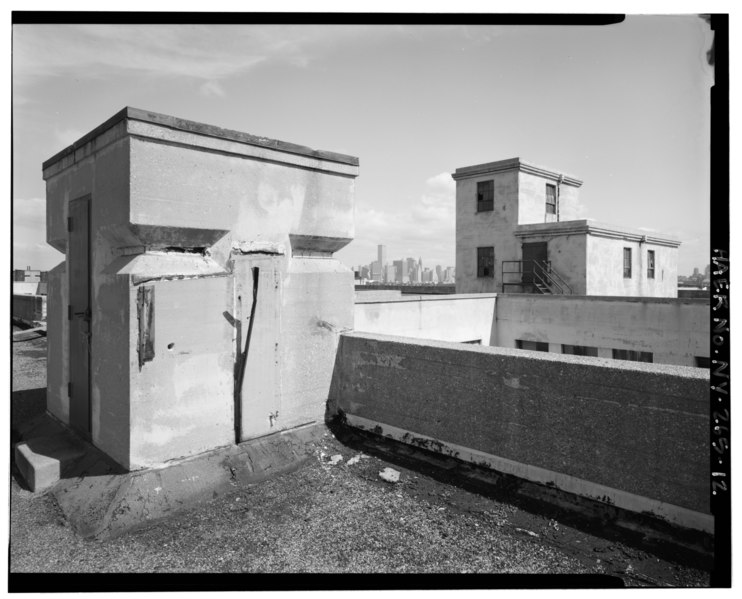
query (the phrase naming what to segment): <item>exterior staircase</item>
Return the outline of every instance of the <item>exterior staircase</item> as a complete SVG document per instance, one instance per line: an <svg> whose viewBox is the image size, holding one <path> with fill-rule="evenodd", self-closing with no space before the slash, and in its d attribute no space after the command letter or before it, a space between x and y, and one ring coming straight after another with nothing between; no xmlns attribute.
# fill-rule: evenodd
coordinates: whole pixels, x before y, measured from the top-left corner
<svg viewBox="0 0 742 599"><path fill-rule="evenodd" d="M530 260L522 260L520 261L502 261L502 287L504 293L507 286L516 286L521 289L530 289L532 293L548 295L569 294L573 293L572 289L562 276L552 268L550 261ZM510 280L506 280L509 276Z"/></svg>

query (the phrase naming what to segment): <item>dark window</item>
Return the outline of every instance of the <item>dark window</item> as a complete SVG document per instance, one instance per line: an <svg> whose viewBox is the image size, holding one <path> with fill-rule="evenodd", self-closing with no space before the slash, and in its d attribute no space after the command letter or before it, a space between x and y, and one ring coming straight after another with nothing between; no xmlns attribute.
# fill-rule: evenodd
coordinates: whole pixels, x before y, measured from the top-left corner
<svg viewBox="0 0 742 599"><path fill-rule="evenodd" d="M632 253L631 248L623 248L623 278L632 278Z"/></svg>
<svg viewBox="0 0 742 599"><path fill-rule="evenodd" d="M655 250L647 250L647 279L655 279Z"/></svg>
<svg viewBox="0 0 742 599"><path fill-rule="evenodd" d="M598 357L598 348L589 346L569 345L562 344L562 353L567 354L583 356L587 356Z"/></svg>
<svg viewBox="0 0 742 599"><path fill-rule="evenodd" d="M516 340L516 348L526 350L548 352L549 350L549 346L548 342L541 342L521 340Z"/></svg>
<svg viewBox="0 0 742 599"><path fill-rule="evenodd" d="M470 344L481 345L481 339L474 339L476 340L464 341L461 343Z"/></svg>
<svg viewBox="0 0 742 599"><path fill-rule="evenodd" d="M488 211L492 211L494 208L494 180L489 180L487 181L483 181L477 182L477 212Z"/></svg>
<svg viewBox="0 0 742 599"><path fill-rule="evenodd" d="M546 214L556 214L556 186L552 184L546 184Z"/></svg>
<svg viewBox="0 0 742 599"><path fill-rule="evenodd" d="M613 349L612 352L613 359L653 363L653 353L649 352L636 351L632 350L621 350Z"/></svg>
<svg viewBox="0 0 742 599"><path fill-rule="evenodd" d="M481 278L485 277L494 278L494 247L482 247L477 249L477 276Z"/></svg>
<svg viewBox="0 0 742 599"><path fill-rule="evenodd" d="M703 368L710 368L710 358L708 357L702 357L696 356L695 359L695 363L696 367Z"/></svg>

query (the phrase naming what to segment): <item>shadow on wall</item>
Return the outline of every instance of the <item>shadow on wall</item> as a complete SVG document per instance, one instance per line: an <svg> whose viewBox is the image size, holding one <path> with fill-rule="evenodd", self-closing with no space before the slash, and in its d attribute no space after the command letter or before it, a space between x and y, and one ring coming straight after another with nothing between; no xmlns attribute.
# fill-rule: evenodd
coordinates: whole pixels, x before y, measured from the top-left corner
<svg viewBox="0 0 742 599"><path fill-rule="evenodd" d="M345 337L341 334L339 337L331 379L325 413L325 422L329 424L335 422L342 413L339 407L342 382L342 372L344 360L343 359L346 342Z"/></svg>
<svg viewBox="0 0 742 599"><path fill-rule="evenodd" d="M11 395L11 443L14 444L20 440L20 428L26 423L36 417L43 415L46 409L46 388L37 388L17 391L13 391Z"/></svg>

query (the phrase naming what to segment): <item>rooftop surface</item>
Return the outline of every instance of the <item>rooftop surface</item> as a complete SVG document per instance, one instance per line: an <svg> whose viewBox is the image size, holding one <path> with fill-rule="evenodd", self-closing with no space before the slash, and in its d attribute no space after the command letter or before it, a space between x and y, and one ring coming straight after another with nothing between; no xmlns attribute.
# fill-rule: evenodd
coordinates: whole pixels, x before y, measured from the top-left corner
<svg viewBox="0 0 742 599"><path fill-rule="evenodd" d="M22 486L15 471L11 483L10 574L50 572L111 573L367 573L607 574L626 586L708 586L708 573L664 559L647 551L567 525L559 519L531 513L510 502L468 490L456 478L457 461L449 458L437 466L416 465L402 452L363 442L352 434L335 435L328 429L312 441L306 462L292 471L251 485L236 480L228 492L105 540L84 540L72 530L52 492L33 494ZM43 412L45 404L46 337L13 343L13 428ZM442 588L470 586L476 577L417 578L400 583L403 587L439 581ZM398 483L385 482L378 474L388 467L400 473ZM258 578L258 584L280 588L289 578ZM40 577L16 578L17 584L33 588ZM500 586L496 579L484 579L481 587ZM247 577L243 587L248 588L257 579ZM327 577L323 586L332 588L333 577ZM80 477L76 483L84 488L87 479ZM158 579L145 579L156 588ZM373 578L364 585L374 587Z"/></svg>

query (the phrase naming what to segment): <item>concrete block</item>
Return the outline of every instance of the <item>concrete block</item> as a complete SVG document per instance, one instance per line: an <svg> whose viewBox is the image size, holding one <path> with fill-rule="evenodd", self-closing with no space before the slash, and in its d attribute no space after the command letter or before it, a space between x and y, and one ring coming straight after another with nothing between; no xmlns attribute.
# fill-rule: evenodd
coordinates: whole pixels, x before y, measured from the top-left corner
<svg viewBox="0 0 742 599"><path fill-rule="evenodd" d="M24 480L32 492L42 491L56 484L74 463L84 455L84 448L60 436L53 437L37 438L17 444L15 448L15 462Z"/></svg>

